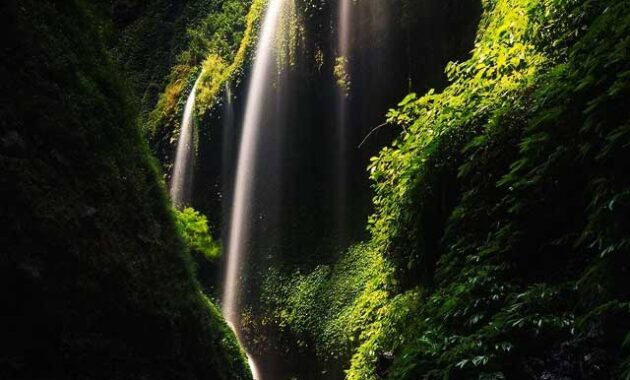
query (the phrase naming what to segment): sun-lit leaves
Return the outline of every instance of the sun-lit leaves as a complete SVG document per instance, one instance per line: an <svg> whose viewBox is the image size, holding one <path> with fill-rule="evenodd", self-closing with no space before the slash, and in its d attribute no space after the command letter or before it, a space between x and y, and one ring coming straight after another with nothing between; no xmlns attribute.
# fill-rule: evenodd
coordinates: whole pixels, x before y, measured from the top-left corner
<svg viewBox="0 0 630 380"><path fill-rule="evenodd" d="M320 268L310 274L299 274L285 293L288 302L280 319L300 327L300 333L314 337L320 352L335 352L335 347L351 347L353 353L347 379L503 379L546 372L559 377L575 372L586 379L621 373L630 376L626 331L629 314L627 308L628 226L630 184L627 180L630 132L627 104L630 94L629 40L630 10L626 1L544 0L486 0L476 45L469 61L448 64L446 71L452 84L441 93L410 94L387 114L387 124L401 127L401 136L372 160L369 169L375 192L375 212L368 221L372 239L368 250L358 250L379 266L362 264L354 252L347 254L359 264L350 268L388 268L387 275L354 276L349 268ZM596 354L601 340L613 343L605 348L623 359L612 365Z"/></svg>
<svg viewBox="0 0 630 380"><path fill-rule="evenodd" d="M199 254L209 260L215 260L221 255L221 247L219 243L213 239L206 216L191 208L186 208L182 211L174 210L176 217L177 225L187 245L192 252Z"/></svg>

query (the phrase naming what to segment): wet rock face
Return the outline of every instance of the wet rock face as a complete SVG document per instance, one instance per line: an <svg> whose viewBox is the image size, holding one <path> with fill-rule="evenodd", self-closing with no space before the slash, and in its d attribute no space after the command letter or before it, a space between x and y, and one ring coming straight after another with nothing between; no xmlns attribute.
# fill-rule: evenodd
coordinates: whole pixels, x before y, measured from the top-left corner
<svg viewBox="0 0 630 380"><path fill-rule="evenodd" d="M258 211L265 225L257 241L263 244L257 250L268 252L283 264L298 265L328 262L350 242L363 238L365 222L371 211L371 190L366 169L369 159L401 132L394 127L383 127L369 134L383 122L388 109L394 106L409 92L423 93L432 88L440 91L446 84L445 67L449 61L465 59L472 48L481 9L479 0L421 0L365 0L352 2L349 30L349 57L339 57L338 1L299 0L297 4L296 19L302 25L299 38L294 41L291 65L279 76L275 101L268 101L269 116L262 127L274 129L272 137L261 143L261 186ZM231 138L232 147L225 146L220 112L202 121L198 169L205 174L196 181L195 204L213 218L213 225L222 224L223 203L231 197L217 189L230 188L231 179L219 176L220 168L225 166L223 151L236 151L237 138ZM348 80L343 154L339 153L339 58L346 60L344 77ZM250 74L246 73L241 85L235 89L234 127L238 136L245 103L245 85ZM341 229L337 220L339 208L345 208L345 220ZM337 183L342 171L345 178L344 190ZM234 165L235 158L233 154L226 166Z"/></svg>

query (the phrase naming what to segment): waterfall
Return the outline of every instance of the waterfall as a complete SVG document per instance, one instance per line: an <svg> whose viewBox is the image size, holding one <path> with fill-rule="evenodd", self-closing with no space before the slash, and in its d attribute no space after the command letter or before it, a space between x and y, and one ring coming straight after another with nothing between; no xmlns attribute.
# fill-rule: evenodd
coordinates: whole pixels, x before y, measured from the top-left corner
<svg viewBox="0 0 630 380"><path fill-rule="evenodd" d="M260 135L260 121L264 111L264 89L272 85L267 74L275 65L273 50L273 46L280 19L282 6L285 0L269 0L265 13L255 57L254 66L247 95L247 101L238 156L229 234L223 300L223 314L227 321L234 329L237 336L239 335L239 301L240 273L249 240L254 181L256 170L256 156ZM261 380L255 365L250 359L253 375L256 380Z"/></svg>
<svg viewBox="0 0 630 380"><path fill-rule="evenodd" d="M339 15L338 20L338 44L339 52L340 56L346 57L347 59L350 51L350 36L351 18L351 14L352 0L339 0L339 7L338 11Z"/></svg>
<svg viewBox="0 0 630 380"><path fill-rule="evenodd" d="M222 152L222 166L221 170L222 194L222 224L223 228L221 232L223 241L226 241L228 232L230 208L232 196L233 172L233 166L235 150L235 121L234 98L232 91L232 86L230 82L226 82L224 92L222 122L222 142L221 146Z"/></svg>
<svg viewBox="0 0 630 380"><path fill-rule="evenodd" d="M194 121L194 114L196 90L201 74L196 81L187 99L184 110L177 147L174 166L171 179L170 194L174 205L178 208L182 208L190 202L192 193L193 169L194 160L193 143Z"/></svg>
<svg viewBox="0 0 630 380"><path fill-rule="evenodd" d="M347 168L348 164L347 160L348 120L348 103L351 89L350 52L351 20L352 0L339 0L337 12L338 13L337 24L338 31L337 42L337 54L338 54L336 71L337 81L337 115L336 138L337 152L336 167L333 169L336 176L337 194L335 202L336 204L336 215L337 233L342 243L346 232L347 187Z"/></svg>

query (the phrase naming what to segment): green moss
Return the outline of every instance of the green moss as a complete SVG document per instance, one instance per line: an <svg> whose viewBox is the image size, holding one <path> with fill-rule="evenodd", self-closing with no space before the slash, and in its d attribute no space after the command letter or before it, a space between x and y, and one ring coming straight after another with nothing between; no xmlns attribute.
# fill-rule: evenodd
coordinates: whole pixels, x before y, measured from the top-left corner
<svg viewBox="0 0 630 380"><path fill-rule="evenodd" d="M0 344L0 378L57 379L202 379L251 379L241 350L215 307L203 295L193 273L191 260L179 235L157 166L139 132L136 110L129 90L121 84L119 74L103 45L99 24L102 16L88 1L11 1L2 3L2 25L16 40L10 40L0 61L2 84L0 165L3 174L0 189L3 200L1 218L5 230L0 239L0 276L3 304L2 320L7 334Z"/></svg>
<svg viewBox="0 0 630 380"><path fill-rule="evenodd" d="M237 83L242 79L243 71L254 46L258 29L263 13L266 0L254 0L251 5L247 14L246 21L246 26L242 38L238 41L238 45L234 44L231 53L223 56L212 49L203 64L199 90L198 92L199 114L203 113L213 106L217 100L218 95L222 92L226 82L230 81ZM234 49L237 45L239 49Z"/></svg>

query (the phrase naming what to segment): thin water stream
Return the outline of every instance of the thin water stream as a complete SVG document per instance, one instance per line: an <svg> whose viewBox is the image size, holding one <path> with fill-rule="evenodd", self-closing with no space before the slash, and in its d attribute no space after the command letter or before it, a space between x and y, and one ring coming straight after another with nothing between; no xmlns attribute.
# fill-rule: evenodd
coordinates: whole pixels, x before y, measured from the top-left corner
<svg viewBox="0 0 630 380"><path fill-rule="evenodd" d="M239 298L242 267L246 258L247 246L250 236L250 225L253 197L254 184L257 164L256 159L259 142L262 131L260 125L264 110L264 99L265 89L271 85L268 73L275 64L273 46L277 32L284 0L270 0L264 17L255 57L254 65L247 95L247 101L242 129L238 156L227 251L227 266L225 276L222 310L225 318L233 328L237 336L240 336L240 321ZM254 362L250 357L250 364L255 380L262 380Z"/></svg>
<svg viewBox="0 0 630 380"><path fill-rule="evenodd" d="M338 13L337 22L337 52L338 56L337 61L337 126L336 136L337 156L335 162L334 172L336 177L337 187L335 204L336 213L337 235L342 239L347 233L346 229L347 219L346 210L348 191L347 181L348 157L348 109L352 83L352 74L350 68L351 52L350 45L352 14L352 0L339 0L337 12Z"/></svg>
<svg viewBox="0 0 630 380"><path fill-rule="evenodd" d="M196 91L201 75L196 81L186 101L177 147L170 189L170 193L173 204L178 208L182 208L191 201L192 190L194 159L194 115Z"/></svg>

